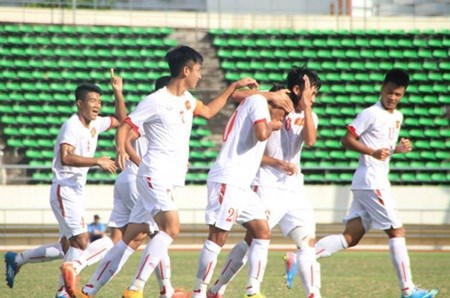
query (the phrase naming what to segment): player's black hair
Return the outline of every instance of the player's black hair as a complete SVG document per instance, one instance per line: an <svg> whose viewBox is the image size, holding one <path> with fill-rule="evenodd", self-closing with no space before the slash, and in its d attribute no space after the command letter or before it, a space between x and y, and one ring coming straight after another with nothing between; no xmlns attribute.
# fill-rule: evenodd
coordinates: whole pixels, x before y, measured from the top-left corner
<svg viewBox="0 0 450 298"><path fill-rule="evenodd" d="M162 76L157 79L156 80L154 85L154 89L155 91L160 89L164 87L170 82L171 76Z"/></svg>
<svg viewBox="0 0 450 298"><path fill-rule="evenodd" d="M270 90L268 91L273 92L278 91L282 89L286 89L286 87L280 84L273 84Z"/></svg>
<svg viewBox="0 0 450 298"><path fill-rule="evenodd" d="M187 46L180 46L171 50L166 54L165 58L169 65L170 72L172 79L178 76L183 68L190 63L196 63L201 64L203 63L203 59L202 55L195 50Z"/></svg>
<svg viewBox="0 0 450 298"><path fill-rule="evenodd" d="M304 89L304 84L303 75L307 75L310 81L311 85L312 86L316 86L319 90L321 86L321 81L317 73L309 69L305 66L305 65L301 67L293 66L289 72L287 76L287 86L291 93L295 85L298 85L303 92Z"/></svg>
<svg viewBox="0 0 450 298"><path fill-rule="evenodd" d="M398 86L407 88L409 83L409 74L402 70L397 68L393 68L386 73L384 79L383 84L392 83Z"/></svg>
<svg viewBox="0 0 450 298"><path fill-rule="evenodd" d="M303 80L304 74L308 76L311 86L316 86L317 90L319 90L321 86L321 81L317 73L309 69L304 65L301 67L293 66L289 72L287 76L287 86L290 92L290 97L295 107L304 90L305 86L304 79ZM300 96L296 96L293 89L297 84L301 90Z"/></svg>
<svg viewBox="0 0 450 298"><path fill-rule="evenodd" d="M99 94L101 95L102 93L101 88L96 85L95 84L86 82L87 83L82 83L79 85L78 86L75 91L75 100L84 100L87 98L87 94L90 92L94 92Z"/></svg>

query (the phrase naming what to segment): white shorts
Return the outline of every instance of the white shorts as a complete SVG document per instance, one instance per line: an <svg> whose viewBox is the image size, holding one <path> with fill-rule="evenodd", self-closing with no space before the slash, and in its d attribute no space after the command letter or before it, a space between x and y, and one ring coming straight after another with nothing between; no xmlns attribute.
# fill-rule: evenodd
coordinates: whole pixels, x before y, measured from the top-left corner
<svg viewBox="0 0 450 298"><path fill-rule="evenodd" d="M270 187L258 186L256 188L256 192L263 202L266 208L266 213L269 219L269 226L271 230L275 225L279 224L281 230L285 238L295 227L300 227L311 236L315 236L315 218L312 205L307 197L304 189L302 188L297 191L293 191Z"/></svg>
<svg viewBox="0 0 450 298"><path fill-rule="evenodd" d="M403 226L399 219L394 201L390 190L384 190L352 190L353 194L353 200L348 213L344 219L344 223L346 223L350 220L355 218L360 217L367 233L371 228L385 230L392 228L399 228Z"/></svg>
<svg viewBox="0 0 450 298"><path fill-rule="evenodd" d="M85 200L83 192L83 188L78 186L74 187L70 186L64 186L56 184L52 184L50 192L50 204L54 214L59 224L60 234L66 237L67 239L87 232L87 226L84 219L85 211Z"/></svg>
<svg viewBox="0 0 450 298"><path fill-rule="evenodd" d="M117 178L114 187L114 197L113 208L110 217L108 225L110 227L117 228L121 228L128 224L131 212L134 207L138 197L138 193L136 185L136 175L131 173L126 172L122 172Z"/></svg>
<svg viewBox="0 0 450 298"><path fill-rule="evenodd" d="M139 196L134 207L131 212L129 220L130 223L149 223L154 222L153 217L161 211L177 211L178 209L173 198L172 193L173 187L162 186L153 182L150 177L137 176L137 180L136 183Z"/></svg>
<svg viewBox="0 0 450 298"><path fill-rule="evenodd" d="M226 231L230 231L235 222L240 223L246 223L252 220L259 219L266 220L265 209L261 201L256 194L251 188L245 189L231 185L221 184L223 183L207 182L208 194L208 200L205 215L205 220L206 224L211 225Z"/></svg>

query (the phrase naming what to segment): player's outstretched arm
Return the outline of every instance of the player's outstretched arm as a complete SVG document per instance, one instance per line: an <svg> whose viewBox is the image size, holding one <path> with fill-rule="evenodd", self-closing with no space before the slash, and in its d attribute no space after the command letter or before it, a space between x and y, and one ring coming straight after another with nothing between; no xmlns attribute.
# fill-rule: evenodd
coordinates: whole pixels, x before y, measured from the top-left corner
<svg viewBox="0 0 450 298"><path fill-rule="evenodd" d="M234 101L239 102L250 96L257 94L261 95L265 97L267 101L272 102L276 106L281 108L288 113L292 112L294 109L292 101L289 96L289 89L282 89L275 91L264 91L257 89L243 89L241 90L237 90L230 96Z"/></svg>
<svg viewBox="0 0 450 298"><path fill-rule="evenodd" d="M200 111L198 115L203 117L207 119L210 119L216 115L226 104L228 99L232 94L235 90L243 87L248 86L255 89L258 85L254 79L250 78L243 78L233 83L229 86L217 97L203 107Z"/></svg>

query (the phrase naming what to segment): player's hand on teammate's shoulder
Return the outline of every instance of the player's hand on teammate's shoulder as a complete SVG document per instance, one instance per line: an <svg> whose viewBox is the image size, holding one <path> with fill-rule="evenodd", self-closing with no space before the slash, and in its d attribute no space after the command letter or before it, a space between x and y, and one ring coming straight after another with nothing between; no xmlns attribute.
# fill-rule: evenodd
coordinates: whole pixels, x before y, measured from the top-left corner
<svg viewBox="0 0 450 298"><path fill-rule="evenodd" d="M236 90L237 89L245 87L249 87L251 89L256 89L260 86L259 85L255 79L248 77L244 78L243 78L235 82L236 86Z"/></svg>
<svg viewBox="0 0 450 298"><path fill-rule="evenodd" d="M115 173L117 169L116 165L114 160L109 157L105 156L103 156L98 159L97 164L103 169L111 173Z"/></svg>
<svg viewBox="0 0 450 298"><path fill-rule="evenodd" d="M278 107L282 108L282 109L288 113L292 112L294 109L292 101L290 98L289 93L290 93L289 89L280 89L280 90L272 92L271 93L271 102Z"/></svg>
<svg viewBox="0 0 450 298"><path fill-rule="evenodd" d="M110 69L111 85L114 91L121 92L123 91L123 81L121 77L116 75L115 76L114 69L112 68Z"/></svg>

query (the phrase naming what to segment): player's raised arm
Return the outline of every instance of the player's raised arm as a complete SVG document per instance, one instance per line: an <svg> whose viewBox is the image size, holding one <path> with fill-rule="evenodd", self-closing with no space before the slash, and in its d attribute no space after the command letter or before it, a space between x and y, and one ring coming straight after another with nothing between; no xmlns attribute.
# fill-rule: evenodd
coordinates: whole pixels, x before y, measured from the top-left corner
<svg viewBox="0 0 450 298"><path fill-rule="evenodd" d="M113 67L112 69L111 67L110 72L111 85L113 89L115 101L115 117L112 118L112 123L111 127L113 128L117 127L121 124L122 124L126 117L127 117L127 113L123 94L123 79L119 76L115 75Z"/></svg>

